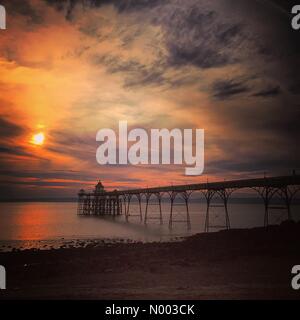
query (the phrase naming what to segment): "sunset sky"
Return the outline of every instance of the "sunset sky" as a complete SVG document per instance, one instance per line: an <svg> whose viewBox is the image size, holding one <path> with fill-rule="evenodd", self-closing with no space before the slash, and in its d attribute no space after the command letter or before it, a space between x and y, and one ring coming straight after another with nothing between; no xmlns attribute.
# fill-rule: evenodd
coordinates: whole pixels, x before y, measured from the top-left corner
<svg viewBox="0 0 300 320"><path fill-rule="evenodd" d="M0 181L1 199L14 198L65 197L75 196L79 188L91 188L99 178L108 189L187 183L210 180L262 176L265 171L270 175L291 173L292 169L299 168L300 64L300 32L293 31L290 24L290 7L281 1L225 0L131 0L61 0L1 0L7 11L7 30L0 30L0 128L1 140ZM205 130L205 167L203 176L195 177L185 176L183 168L176 166L100 166L96 161L96 132L102 128L117 128L119 120L127 120L131 128L201 128Z"/></svg>

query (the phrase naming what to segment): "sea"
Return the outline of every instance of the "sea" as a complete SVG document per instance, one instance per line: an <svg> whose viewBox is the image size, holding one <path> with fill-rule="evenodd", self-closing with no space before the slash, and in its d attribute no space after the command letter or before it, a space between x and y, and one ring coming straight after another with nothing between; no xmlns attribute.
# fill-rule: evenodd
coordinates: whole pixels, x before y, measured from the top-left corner
<svg viewBox="0 0 300 320"><path fill-rule="evenodd" d="M186 220L186 208L181 204L177 203L173 210L173 221L172 228L169 227L170 209L169 203L162 203L162 225L158 218L159 208L154 204L148 207L148 222L144 224L145 204L142 202L142 211L143 217L142 222L138 215L139 211L138 203L131 203L131 215L127 222L124 215L114 217L110 216L82 216L77 214L77 202L1 202L0 207L0 251L9 251L31 249L51 249L86 246L96 244L120 242L152 242L175 241L194 234L204 232L206 205L202 203L190 203L189 210L191 228L189 229ZM264 207L262 203L232 203L228 205L231 228L250 228L264 226ZM219 226L209 231L220 231L225 224L224 208L216 206L210 209L210 226ZM283 209L271 209L269 215L269 224L278 224L287 219L287 211ZM295 221L300 221L299 204L291 207L292 216Z"/></svg>

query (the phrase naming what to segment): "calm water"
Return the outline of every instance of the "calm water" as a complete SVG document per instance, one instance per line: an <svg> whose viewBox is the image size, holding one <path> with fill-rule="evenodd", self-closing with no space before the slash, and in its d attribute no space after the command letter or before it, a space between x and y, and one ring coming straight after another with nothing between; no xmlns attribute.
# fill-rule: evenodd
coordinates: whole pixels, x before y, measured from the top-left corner
<svg viewBox="0 0 300 320"><path fill-rule="evenodd" d="M77 203L44 203L34 202L30 203L0 203L0 250L9 247L22 248L37 247L41 248L56 247L69 240L92 239L108 239L112 240L127 239L138 241L164 241L197 233L204 231L205 205L200 203L190 203L190 213L192 228L188 232L186 223L174 223L172 231L168 229L169 204L163 203L163 226L159 225L159 220L149 220L147 226L140 222L138 217L130 217L128 224L123 215L114 219L108 216L104 217L92 217L76 216ZM229 211L232 228L249 228L263 225L264 212L262 204L229 204ZM221 208L211 208L211 224L224 225L224 216ZM286 211L273 209L270 213L270 222L276 224L286 219ZM178 220L185 218L183 205L174 210L174 218ZM153 205L149 209L148 217L157 217L157 206ZM292 207L293 218L299 220L299 205ZM137 211L137 204L132 204L133 211Z"/></svg>

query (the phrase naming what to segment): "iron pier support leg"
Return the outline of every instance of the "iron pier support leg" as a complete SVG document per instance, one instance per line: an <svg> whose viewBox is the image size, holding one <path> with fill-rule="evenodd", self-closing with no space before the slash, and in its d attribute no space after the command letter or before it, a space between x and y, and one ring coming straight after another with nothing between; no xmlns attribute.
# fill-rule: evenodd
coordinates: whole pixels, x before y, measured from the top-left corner
<svg viewBox="0 0 300 320"><path fill-rule="evenodd" d="M231 194L234 190L232 189L226 190L228 189L222 189L218 192L223 202L225 213L225 217L226 229L229 230L230 228L230 222L228 210L228 200Z"/></svg>
<svg viewBox="0 0 300 320"><path fill-rule="evenodd" d="M101 195L99 198L99 205L98 203L99 209L99 215L102 215L103 210L102 205L103 207L103 198Z"/></svg>
<svg viewBox="0 0 300 320"><path fill-rule="evenodd" d="M123 211L126 219L126 215L127 209L126 210L127 206L126 204L127 202L127 197L128 196L124 195L122 197L122 213Z"/></svg>
<svg viewBox="0 0 300 320"><path fill-rule="evenodd" d="M121 201L120 197L118 197L118 215L121 215L122 213L122 199Z"/></svg>
<svg viewBox="0 0 300 320"><path fill-rule="evenodd" d="M176 195L177 194L173 191L169 193L170 199L170 210L169 225L169 229L172 229L173 223L173 208L174 202Z"/></svg>
<svg viewBox="0 0 300 320"><path fill-rule="evenodd" d="M127 207L125 215L126 217L126 222L127 222L129 221L130 209L131 195L128 195L127 198Z"/></svg>
<svg viewBox="0 0 300 320"><path fill-rule="evenodd" d="M224 204L226 219L226 227L228 231L230 228L230 221L229 217L228 208L227 199L225 202L224 200Z"/></svg>
<svg viewBox="0 0 300 320"><path fill-rule="evenodd" d="M146 202L145 211L144 224L147 224L148 207L150 196L149 198L149 194L146 194Z"/></svg>
<svg viewBox="0 0 300 320"><path fill-rule="evenodd" d="M117 204L117 210L116 214L119 215L120 215L120 199L118 195L116 199L117 203L116 206Z"/></svg>
<svg viewBox="0 0 300 320"><path fill-rule="evenodd" d="M209 216L210 202L210 198L206 197L207 207L206 205L206 210L205 225L204 231L207 232L209 232Z"/></svg>
<svg viewBox="0 0 300 320"><path fill-rule="evenodd" d="M96 215L96 200L95 195L93 195L92 200L92 214L95 215Z"/></svg>
<svg viewBox="0 0 300 320"><path fill-rule="evenodd" d="M187 199L189 198L185 199L186 210L187 218L187 229L190 230L191 230L190 214L189 213L189 199Z"/></svg>
<svg viewBox="0 0 300 320"><path fill-rule="evenodd" d="M97 210L96 208L97 212L97 215L100 215L100 198L101 200L100 196L97 196L97 200L96 204Z"/></svg>
<svg viewBox="0 0 300 320"><path fill-rule="evenodd" d="M206 199L206 204L207 204L206 208L206 212L205 223L204 232L209 232L209 216L210 206L211 200L214 194L214 192L210 190L207 191L203 193Z"/></svg>
<svg viewBox="0 0 300 320"><path fill-rule="evenodd" d="M139 193L137 196L139 205L139 208L140 222L144 221L143 220L142 211L141 200L141 196Z"/></svg>
<svg viewBox="0 0 300 320"><path fill-rule="evenodd" d="M89 194L88 199L88 214L91 214L91 198Z"/></svg>
<svg viewBox="0 0 300 320"><path fill-rule="evenodd" d="M160 193L158 194L157 195L159 205L159 209L160 217L159 216L160 221L160 225L164 224L163 223L162 211L161 204L161 195Z"/></svg>
<svg viewBox="0 0 300 320"><path fill-rule="evenodd" d="M113 200L113 215L115 218L116 212L116 197L114 197Z"/></svg>
<svg viewBox="0 0 300 320"><path fill-rule="evenodd" d="M269 199L270 201L269 196L269 191L270 193L269 187L264 187L265 191L263 192L264 196L263 195L264 199L265 212L264 221L264 227L267 227L269 224Z"/></svg>
<svg viewBox="0 0 300 320"><path fill-rule="evenodd" d="M191 228L190 216L189 211L189 200L191 193L191 192L186 191L184 192L183 192L182 196L185 202L186 209L186 213L187 229L190 230Z"/></svg>
<svg viewBox="0 0 300 320"><path fill-rule="evenodd" d="M87 211L87 197L85 197L85 199L83 201L83 214L86 215Z"/></svg>
<svg viewBox="0 0 300 320"><path fill-rule="evenodd" d="M87 194L86 201L86 213L88 216L89 212L89 197Z"/></svg>
<svg viewBox="0 0 300 320"><path fill-rule="evenodd" d="M264 204L264 227L267 227L269 224L269 207L270 201L275 192L274 193L274 189L272 192L272 187L271 187L267 185L266 186L260 187L254 187L253 189L258 192L262 199Z"/></svg>
<svg viewBox="0 0 300 320"><path fill-rule="evenodd" d="M78 202L77 213L78 215L82 215L84 212L84 194L80 194L82 195L79 195Z"/></svg>
<svg viewBox="0 0 300 320"><path fill-rule="evenodd" d="M101 199L101 213L99 214L104 215L105 213L105 196L102 196Z"/></svg>
<svg viewBox="0 0 300 320"><path fill-rule="evenodd" d="M292 219L291 210L290 206L291 208L291 198L293 198L289 195L292 193L289 192L289 188L287 185L284 189L284 194L287 210L288 220L291 221Z"/></svg>

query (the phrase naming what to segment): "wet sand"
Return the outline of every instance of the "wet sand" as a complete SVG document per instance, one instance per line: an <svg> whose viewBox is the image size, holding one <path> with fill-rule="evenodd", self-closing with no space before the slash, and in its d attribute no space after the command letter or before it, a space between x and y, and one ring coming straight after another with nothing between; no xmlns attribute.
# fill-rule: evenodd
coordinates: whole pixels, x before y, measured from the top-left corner
<svg viewBox="0 0 300 320"><path fill-rule="evenodd" d="M192 236L181 242L155 243L135 243L99 244L91 242L83 247L66 248L47 250L29 250L0 253L0 263L7 268L7 290L0 291L0 299L300 299L300 291L294 291L291 287L291 267L300 263L300 223L284 223L283 225L263 228L223 231Z"/></svg>

